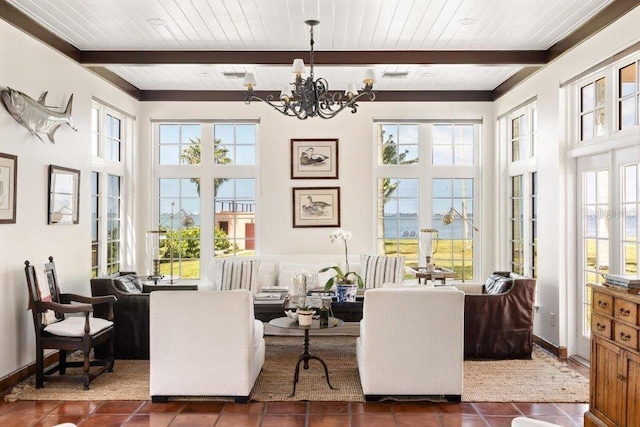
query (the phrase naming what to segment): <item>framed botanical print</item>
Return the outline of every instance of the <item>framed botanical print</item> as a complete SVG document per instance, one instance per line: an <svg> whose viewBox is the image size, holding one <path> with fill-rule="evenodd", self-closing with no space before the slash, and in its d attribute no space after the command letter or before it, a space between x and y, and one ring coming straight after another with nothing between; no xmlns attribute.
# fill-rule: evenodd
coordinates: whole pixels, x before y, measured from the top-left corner
<svg viewBox="0 0 640 427"><path fill-rule="evenodd" d="M340 227L340 187L311 187L313 188L293 187L293 228L314 227Z"/></svg>
<svg viewBox="0 0 640 427"><path fill-rule="evenodd" d="M291 179L338 179L338 139L291 139Z"/></svg>
<svg viewBox="0 0 640 427"><path fill-rule="evenodd" d="M16 206L17 184L17 156L8 154L0 153L0 224L5 224L16 223Z"/></svg>

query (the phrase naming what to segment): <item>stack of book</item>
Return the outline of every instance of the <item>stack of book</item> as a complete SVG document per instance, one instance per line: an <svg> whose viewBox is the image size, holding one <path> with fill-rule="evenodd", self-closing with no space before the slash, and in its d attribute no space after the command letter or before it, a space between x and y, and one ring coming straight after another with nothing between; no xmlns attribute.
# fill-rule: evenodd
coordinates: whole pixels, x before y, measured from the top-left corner
<svg viewBox="0 0 640 427"><path fill-rule="evenodd" d="M636 289L640 289L640 276L636 275L622 275L604 274L605 282L607 284L628 288Z"/></svg>

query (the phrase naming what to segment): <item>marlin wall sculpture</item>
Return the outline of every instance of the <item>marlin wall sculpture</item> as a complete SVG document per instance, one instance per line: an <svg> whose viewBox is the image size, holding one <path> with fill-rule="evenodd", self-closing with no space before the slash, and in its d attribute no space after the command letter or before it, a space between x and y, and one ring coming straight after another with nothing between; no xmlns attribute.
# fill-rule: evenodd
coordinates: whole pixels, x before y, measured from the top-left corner
<svg viewBox="0 0 640 427"><path fill-rule="evenodd" d="M55 144L54 134L59 127L63 124L69 125L73 130L78 131L73 125L71 117L73 94L71 95L64 112L53 111L45 105L45 100L48 92L44 92L37 101L30 97L20 92L8 87L0 91L3 102L7 110L15 120L44 142L38 133L46 133L51 142Z"/></svg>

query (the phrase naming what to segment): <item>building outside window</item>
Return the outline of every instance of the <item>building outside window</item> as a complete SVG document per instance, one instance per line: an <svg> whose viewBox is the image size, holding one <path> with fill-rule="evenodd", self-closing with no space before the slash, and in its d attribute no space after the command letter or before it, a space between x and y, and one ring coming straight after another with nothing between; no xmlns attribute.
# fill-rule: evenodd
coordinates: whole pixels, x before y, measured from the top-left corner
<svg viewBox="0 0 640 427"><path fill-rule="evenodd" d="M443 224L442 219L454 206L470 222L474 222L473 211L477 204L474 186L480 170L476 161L480 126L480 122L438 120L395 123L391 122L381 122L375 124L378 159L375 170L377 194L377 250L379 255L406 256L406 265L413 267L424 266L425 261L419 252L419 229L432 228L440 231L434 259L438 266L454 269L462 279L470 280L474 277L477 256L472 249L479 236L467 222L456 216L453 224ZM430 212L426 216L421 212Z"/></svg>

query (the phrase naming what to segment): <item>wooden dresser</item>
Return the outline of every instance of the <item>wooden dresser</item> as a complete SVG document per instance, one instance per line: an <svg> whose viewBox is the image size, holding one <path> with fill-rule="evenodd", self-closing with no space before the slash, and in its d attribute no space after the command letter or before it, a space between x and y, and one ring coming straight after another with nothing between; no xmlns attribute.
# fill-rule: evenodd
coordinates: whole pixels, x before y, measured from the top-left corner
<svg viewBox="0 0 640 427"><path fill-rule="evenodd" d="M639 345L640 331L640 296L617 290L606 286L589 284L593 291L592 302L591 329L592 333L591 346L590 391L589 411L585 413L584 426L606 426L635 427L640 426L640 349Z"/></svg>

